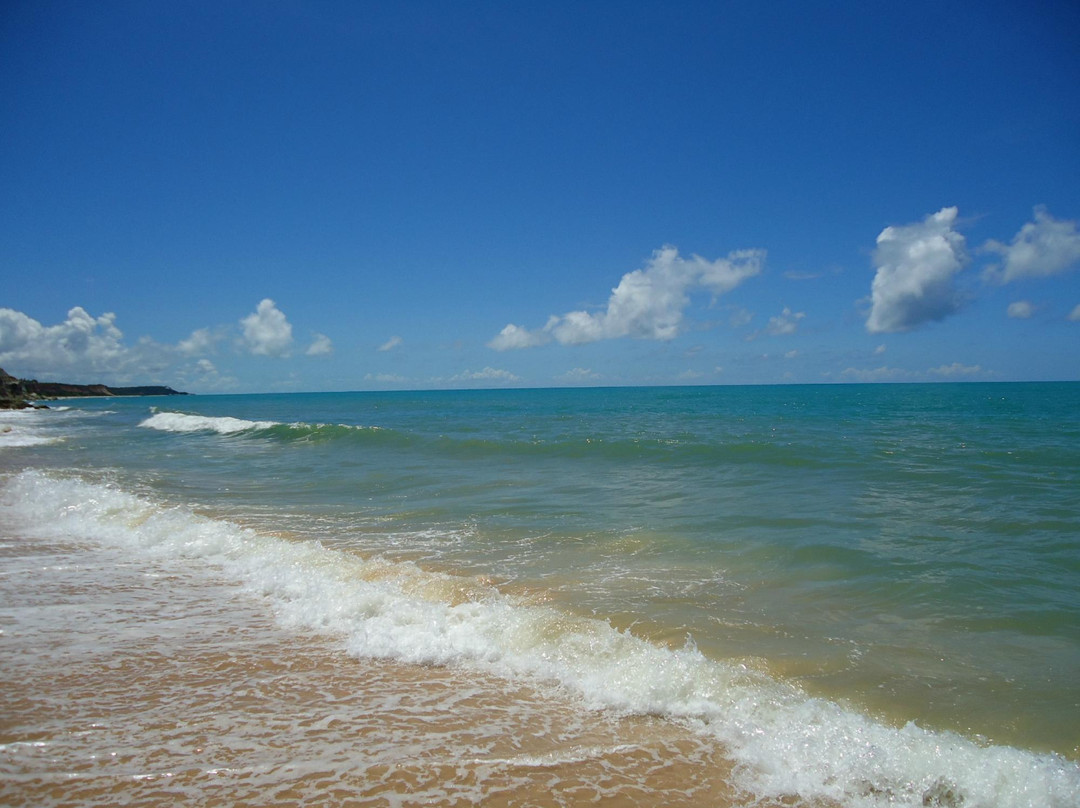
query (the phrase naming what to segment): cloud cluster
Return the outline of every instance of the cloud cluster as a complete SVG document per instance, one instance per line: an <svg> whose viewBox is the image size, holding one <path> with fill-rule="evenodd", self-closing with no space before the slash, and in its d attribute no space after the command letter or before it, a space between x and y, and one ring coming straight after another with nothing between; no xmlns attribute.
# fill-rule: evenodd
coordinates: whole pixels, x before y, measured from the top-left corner
<svg viewBox="0 0 1080 808"><path fill-rule="evenodd" d="M571 384L579 384L597 381L601 378L600 374L594 372L588 368L575 367L571 370L555 378L560 381Z"/></svg>
<svg viewBox="0 0 1080 808"><path fill-rule="evenodd" d="M869 369L849 367L840 373L841 378L866 383L899 382L922 381L945 378L950 379L992 376L979 365L968 366L955 362L949 365L943 365L921 372L886 366Z"/></svg>
<svg viewBox="0 0 1080 808"><path fill-rule="evenodd" d="M38 321L21 312L6 308L0 309L0 363L14 362L39 368L44 372L77 365L92 370L114 367L129 352L122 342L123 334L115 324L116 314L108 313L96 318L87 313L82 307L76 306L68 311L66 321L53 326L44 326Z"/></svg>
<svg viewBox="0 0 1080 808"><path fill-rule="evenodd" d="M871 292L871 309L865 325L870 333L885 333L906 331L927 322L942 319L958 309L959 301L954 279L968 261L964 237L954 229L958 211L956 207L947 207L915 224L885 228L878 236L874 259L876 270Z"/></svg>
<svg viewBox="0 0 1080 808"><path fill-rule="evenodd" d="M0 307L0 366L45 378L62 374L69 381L101 381L104 375L112 381L134 378L147 379L168 369L179 378L225 379L206 355L215 351L218 344L229 337L230 327L199 328L175 345L160 344L147 337L140 338L132 345L126 344L113 312L94 317L80 306L69 309L65 322L47 327L23 312ZM283 357L289 356L293 343L292 326L271 299L263 299L253 313L239 321L240 334L233 343L237 351L260 355ZM316 332L305 355L318 356L330 354L333 348L330 338Z"/></svg>
<svg viewBox="0 0 1080 808"><path fill-rule="evenodd" d="M520 381L520 377L506 370L493 368L489 366L480 371L471 371L467 370L461 373L455 375L450 378L450 382L466 382L481 381L500 382L504 383Z"/></svg>
<svg viewBox="0 0 1080 808"><path fill-rule="evenodd" d="M1007 283L1021 279L1043 277L1059 274L1080 263L1080 233L1075 222L1054 219L1042 205L1034 208L1034 221L1025 224L1008 245L990 239L984 246L983 250L998 253L1003 257L1003 264L988 267L984 274L987 279L1001 283Z"/></svg>
<svg viewBox="0 0 1080 808"><path fill-rule="evenodd" d="M954 280L968 262L964 237L956 231L957 207L947 207L916 224L885 228L878 237L874 258L876 270L871 292L871 308L866 321L866 329L873 334L906 331L931 321L940 320L957 311L962 303ZM1023 225L1009 245L993 240L988 240L978 252L999 254L1004 262L986 267L981 274L984 281L1000 284L1060 274L1080 265L1080 233L1075 222L1054 219L1042 205L1034 208L1033 221ZM1036 308L1029 301L1016 301L1007 308L1009 318L1024 319L1032 316Z"/></svg>
<svg viewBox="0 0 1080 808"><path fill-rule="evenodd" d="M625 274L613 290L604 309L596 312L576 311L552 316L541 329L531 330L510 323L487 344L496 351L532 347L555 341L561 344L575 345L622 337L661 340L670 340L680 332L684 313L693 292L704 291L716 297L729 291L761 271L765 256L763 250L747 250L732 252L727 257L709 261L696 254L685 260L672 245L655 251L645 267Z"/></svg>
<svg viewBox="0 0 1080 808"><path fill-rule="evenodd" d="M934 368L929 369L927 372L936 376L948 378L975 376L982 374L983 370L980 365L966 366L958 362L955 362L950 365L944 365Z"/></svg>
<svg viewBox="0 0 1080 808"><path fill-rule="evenodd" d="M785 307L779 315L770 318L765 331L770 335L777 336L794 334L797 330L799 321L806 316L805 312L793 312L789 307Z"/></svg>

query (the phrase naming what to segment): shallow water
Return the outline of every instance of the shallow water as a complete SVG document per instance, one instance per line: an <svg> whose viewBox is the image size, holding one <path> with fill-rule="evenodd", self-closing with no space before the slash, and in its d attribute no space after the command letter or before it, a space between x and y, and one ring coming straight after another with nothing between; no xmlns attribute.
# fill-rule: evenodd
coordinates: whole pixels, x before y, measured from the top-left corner
<svg viewBox="0 0 1080 808"><path fill-rule="evenodd" d="M727 766L714 743L655 719L621 719L580 709L563 694L447 668L413 666L349 658L331 643L277 628L262 603L228 581L181 573L169 565L132 562L125 552L18 539L0 546L5 685L0 703L0 800L6 805L95 805L183 803L193 805L399 804L584 805L599 799L625 806L725 804L730 796Z"/></svg>

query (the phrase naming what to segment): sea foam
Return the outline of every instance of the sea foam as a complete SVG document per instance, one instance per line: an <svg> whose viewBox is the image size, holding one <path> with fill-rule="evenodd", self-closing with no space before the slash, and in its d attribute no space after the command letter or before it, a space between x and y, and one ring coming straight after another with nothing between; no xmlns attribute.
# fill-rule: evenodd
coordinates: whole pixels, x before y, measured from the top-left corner
<svg viewBox="0 0 1080 808"><path fill-rule="evenodd" d="M254 421L225 416L213 417L171 412L156 412L148 418L142 421L139 426L163 431L184 433L189 432L215 432L221 434L233 434L250 430L265 429L277 426L279 422L269 421Z"/></svg>
<svg viewBox="0 0 1080 808"><path fill-rule="evenodd" d="M1065 808L1080 803L1080 767L1062 758L1005 747L986 747L949 733L931 732L910 724L901 728L887 726L753 671L706 658L690 642L682 650L659 647L601 621L512 597L474 579L426 571L415 565L362 557L302 541L265 534L98 483L26 470L8 480L0 497L6 518L30 535L102 542L175 562L203 564L226 573L270 601L282 625L335 637L354 655L410 662L470 667L503 676L559 684L591 708L660 716L688 725L722 742L733 761L740 786L763 797L828 798L849 806L960 806Z"/></svg>
<svg viewBox="0 0 1080 808"><path fill-rule="evenodd" d="M28 447L56 443L62 439L58 436L48 434L41 429L40 412L30 410L28 411L16 411L0 412L0 448Z"/></svg>

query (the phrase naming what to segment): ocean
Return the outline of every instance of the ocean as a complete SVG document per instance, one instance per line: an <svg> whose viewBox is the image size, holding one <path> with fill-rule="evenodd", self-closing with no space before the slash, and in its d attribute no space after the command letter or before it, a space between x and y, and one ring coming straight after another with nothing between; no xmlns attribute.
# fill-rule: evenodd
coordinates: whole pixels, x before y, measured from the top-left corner
<svg viewBox="0 0 1080 808"><path fill-rule="evenodd" d="M0 803L13 806L124 805L854 806L1080 807L1080 383L950 384L565 389L241 395L68 400L48 410L0 413Z"/></svg>

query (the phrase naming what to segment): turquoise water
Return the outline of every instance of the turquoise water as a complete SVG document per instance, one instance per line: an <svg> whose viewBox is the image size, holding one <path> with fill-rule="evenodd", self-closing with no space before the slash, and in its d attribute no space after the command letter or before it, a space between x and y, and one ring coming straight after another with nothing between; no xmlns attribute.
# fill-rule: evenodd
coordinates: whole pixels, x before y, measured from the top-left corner
<svg viewBox="0 0 1080 808"><path fill-rule="evenodd" d="M687 662L748 676L780 707L762 724L778 737L807 723L807 703L827 711L810 722L868 722L890 736L877 747L903 749L912 723L933 739L1030 755L1032 770L1055 759L1067 778L1065 805L1078 798L1075 763L1080 757L1080 383L599 389L265 395L71 401L63 411L6 416L7 505L22 514L28 499L48 500L18 518L57 521L109 492L302 546L311 540L338 559L369 559L458 581L451 595L426 595L466 628L443 628L381 634L369 606L346 627L356 654L424 663L477 665L560 682L601 706L704 722L734 748L746 725L722 730L717 680L665 690L655 685ZM554 647L521 649L510 623L541 608L568 621L593 619L598 636L642 640L659 661L618 698L590 681L619 653L598 640L577 647L581 668L551 668L570 636L557 633ZM761 769L779 765L799 742L794 735L774 748L735 751ZM303 600L305 625L326 626L340 617ZM290 562L293 589L318 577ZM491 607L466 619L457 611L463 600ZM961 776L960 752L941 774L950 783ZM118 498L114 512L135 506Z"/></svg>

